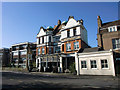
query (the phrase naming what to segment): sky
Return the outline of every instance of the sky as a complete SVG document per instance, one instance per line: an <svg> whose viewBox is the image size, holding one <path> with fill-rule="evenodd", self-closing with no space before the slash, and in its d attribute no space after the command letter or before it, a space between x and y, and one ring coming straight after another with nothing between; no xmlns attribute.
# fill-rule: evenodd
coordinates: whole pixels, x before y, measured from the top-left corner
<svg viewBox="0 0 120 90"><path fill-rule="evenodd" d="M2 5L2 47L8 48L12 46L11 45L18 43L25 42L36 42L37 33L38 33L41 26L42 26L45 28L47 28L47 26L51 26L54 27L54 25L57 25L57 21L60 19L62 21L68 20L69 15L70 16L75 16L73 17L77 20L83 19L84 23L83 23L88 33L88 44L92 47L97 47L97 17L99 14L101 18L103 23L109 22L113 21L118 20L118 3L116 2L3 2Z"/></svg>

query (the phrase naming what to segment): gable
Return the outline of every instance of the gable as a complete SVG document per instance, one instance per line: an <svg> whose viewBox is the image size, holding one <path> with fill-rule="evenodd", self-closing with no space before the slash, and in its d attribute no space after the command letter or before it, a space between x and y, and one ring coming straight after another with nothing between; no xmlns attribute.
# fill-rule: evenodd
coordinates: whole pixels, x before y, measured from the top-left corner
<svg viewBox="0 0 120 90"><path fill-rule="evenodd" d="M71 18L71 20L70 18L65 27L66 28L67 28L75 26L79 24L75 19Z"/></svg>
<svg viewBox="0 0 120 90"><path fill-rule="evenodd" d="M38 37L40 37L46 35L46 32L42 29L44 28L41 28L37 36Z"/></svg>

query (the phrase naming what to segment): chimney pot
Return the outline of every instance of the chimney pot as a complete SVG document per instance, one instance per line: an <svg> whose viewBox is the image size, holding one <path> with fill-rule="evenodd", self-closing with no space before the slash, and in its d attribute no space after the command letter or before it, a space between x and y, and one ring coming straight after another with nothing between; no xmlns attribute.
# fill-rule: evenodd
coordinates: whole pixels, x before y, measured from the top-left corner
<svg viewBox="0 0 120 90"><path fill-rule="evenodd" d="M71 18L75 19L74 18L74 16L69 16L68 20Z"/></svg>

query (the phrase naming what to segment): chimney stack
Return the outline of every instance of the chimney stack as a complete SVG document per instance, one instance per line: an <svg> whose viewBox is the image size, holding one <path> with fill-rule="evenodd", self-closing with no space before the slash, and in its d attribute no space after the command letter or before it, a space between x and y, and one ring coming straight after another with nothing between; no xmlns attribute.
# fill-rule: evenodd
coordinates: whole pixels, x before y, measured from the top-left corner
<svg viewBox="0 0 120 90"><path fill-rule="evenodd" d="M75 19L74 18L74 16L69 16L68 20L71 18Z"/></svg>
<svg viewBox="0 0 120 90"><path fill-rule="evenodd" d="M81 18L80 22L83 26L83 20Z"/></svg>
<svg viewBox="0 0 120 90"><path fill-rule="evenodd" d="M100 17L101 16L97 16L97 18L98 28L102 26L102 21Z"/></svg>
<svg viewBox="0 0 120 90"><path fill-rule="evenodd" d="M58 19L58 25L62 24L61 23L60 19L59 21Z"/></svg>

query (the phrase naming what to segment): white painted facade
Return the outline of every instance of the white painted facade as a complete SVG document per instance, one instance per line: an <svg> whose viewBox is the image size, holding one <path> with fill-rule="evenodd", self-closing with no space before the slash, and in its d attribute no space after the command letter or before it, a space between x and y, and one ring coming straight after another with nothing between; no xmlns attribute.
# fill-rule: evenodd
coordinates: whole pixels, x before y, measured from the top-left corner
<svg viewBox="0 0 120 90"><path fill-rule="evenodd" d="M40 31L37 36L37 47L43 46L47 44L44 44L49 42L49 37L51 37L51 42L53 42L53 38L52 33L54 32L51 31L47 32L42 29L44 28L41 28ZM42 43L42 38L44 38L44 43ZM39 42L39 37L40 39L40 45Z"/></svg>
<svg viewBox="0 0 120 90"><path fill-rule="evenodd" d="M70 37L74 36L74 34L73 29L76 28L76 35L80 35L82 40L87 44L88 44L87 35L87 31L84 27L78 20L78 23L75 19L71 18L70 18L67 23L66 26L61 29L61 38L60 39L68 38L67 37L67 31L69 28L70 32Z"/></svg>
<svg viewBox="0 0 120 90"><path fill-rule="evenodd" d="M75 54L76 56L75 64L76 64L77 75L111 75L115 76L115 70L114 65L113 52L111 51L97 51L99 52L95 52L83 53L79 53ZM102 68L101 64L101 60L107 60L108 66L107 68ZM90 61L92 60L96 60L96 62L97 68L91 68L91 64ZM86 68L82 68L81 61L86 61Z"/></svg>

